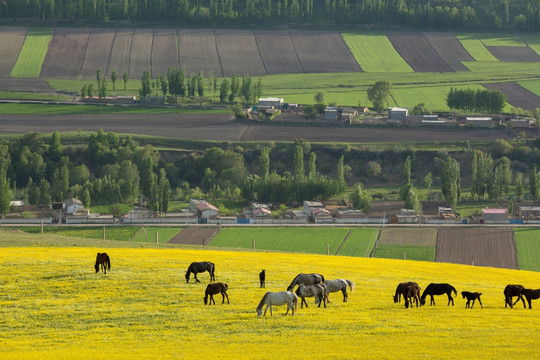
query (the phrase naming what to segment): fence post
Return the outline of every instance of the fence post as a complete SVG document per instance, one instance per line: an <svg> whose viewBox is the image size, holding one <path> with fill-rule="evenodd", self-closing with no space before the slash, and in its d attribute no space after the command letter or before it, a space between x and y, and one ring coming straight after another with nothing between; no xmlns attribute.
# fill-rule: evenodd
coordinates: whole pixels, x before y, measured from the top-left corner
<svg viewBox="0 0 540 360"><path fill-rule="evenodd" d="M405 260L406 259L405 250L403 253L403 260Z"/></svg>
<svg viewBox="0 0 540 360"><path fill-rule="evenodd" d="M104 241L106 237L106 233L105 226L103 226L102 237Z"/></svg>
<svg viewBox="0 0 540 360"><path fill-rule="evenodd" d="M252 239L252 249L255 250L255 239Z"/></svg>
<svg viewBox="0 0 540 360"><path fill-rule="evenodd" d="M43 221L41 221L40 232L40 233L43 237L44 232L44 228Z"/></svg>
<svg viewBox="0 0 540 360"><path fill-rule="evenodd" d="M326 254L329 255L329 245L327 242L326 247Z"/></svg>
<svg viewBox="0 0 540 360"><path fill-rule="evenodd" d="M157 230L155 235L156 241L156 243L159 243L159 237L158 232Z"/></svg>

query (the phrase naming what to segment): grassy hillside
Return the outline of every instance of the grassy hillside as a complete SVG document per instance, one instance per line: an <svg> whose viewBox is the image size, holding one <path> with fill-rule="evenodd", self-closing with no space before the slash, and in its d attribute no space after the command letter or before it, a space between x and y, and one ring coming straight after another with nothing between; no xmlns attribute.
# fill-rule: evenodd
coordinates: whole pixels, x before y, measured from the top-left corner
<svg viewBox="0 0 540 360"><path fill-rule="evenodd" d="M540 261L539 257L540 251L540 230L533 228L514 228L514 234L516 242L517 257L519 266L520 269L538 271L540 271Z"/></svg>
<svg viewBox="0 0 540 360"><path fill-rule="evenodd" d="M260 359L277 358L289 353L296 359L356 358L361 359L400 358L405 353L421 358L453 359L460 358L481 358L530 359L540 357L535 335L540 331L540 302L533 303L533 309L504 309L501 290L509 283L536 284L538 273L409 261L356 258L336 256L242 252L103 247L30 247L3 248L0 263L0 319L0 343L3 359L59 359L88 358L99 359L120 358L139 359L206 358L216 356L239 359ZM346 304L341 301L341 294L333 293L327 308L316 308L312 299L306 299L310 307L299 310L296 316L283 316L284 307L274 307L274 317L257 318L255 308L266 291L283 291L298 272L319 272L330 278L346 278L357 283ZM396 284L406 280L416 280L423 289L431 282L447 281L459 290L481 291L484 309L465 310L462 298L456 297L454 306L446 307L446 297L436 297L437 305L408 309L391 301ZM191 261L208 260L216 263L216 280L228 283L230 303L221 304L221 295L216 297L216 305L204 306L202 300L207 279L204 275L200 284L186 284L183 273ZM94 274L93 263L97 251L107 251L111 257L112 269L107 275ZM267 270L267 289L259 289L257 273L263 268Z"/></svg>

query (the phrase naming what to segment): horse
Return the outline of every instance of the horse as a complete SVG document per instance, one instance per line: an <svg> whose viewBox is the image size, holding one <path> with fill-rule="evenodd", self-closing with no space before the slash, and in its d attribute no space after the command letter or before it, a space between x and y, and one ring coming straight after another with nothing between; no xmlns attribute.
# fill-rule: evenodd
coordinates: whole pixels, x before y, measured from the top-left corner
<svg viewBox="0 0 540 360"><path fill-rule="evenodd" d="M200 282L197 278L197 273L201 273L207 271L209 272L210 276L210 281L215 281L215 268L214 263L205 261L207 262L194 262L190 264L185 275L185 276L187 283L189 283L190 275L192 272L194 274L194 278L196 282Z"/></svg>
<svg viewBox="0 0 540 360"><path fill-rule="evenodd" d="M526 307L525 301L523 297L522 292L525 288L521 285L514 285L510 284L505 287L505 288L503 292L505 297L505 308L509 305L511 309L521 298L525 309ZM519 297L518 298L514 304L512 304L512 298L515 296Z"/></svg>
<svg viewBox="0 0 540 360"><path fill-rule="evenodd" d="M317 283L313 285L306 285L300 284L295 293L297 296L301 298L301 308L303 308L303 304L306 304L306 307L308 307L306 300L305 302L305 297L315 297L315 303L319 303L318 307L320 307L322 301L326 309L326 303L328 296L328 290L324 284Z"/></svg>
<svg viewBox="0 0 540 360"><path fill-rule="evenodd" d="M303 274L301 273L296 276L288 287L286 291L292 291L294 287L294 286L303 284L304 285L313 285L319 283L323 283L325 280L323 275L318 274L314 273L310 274Z"/></svg>
<svg viewBox="0 0 540 360"><path fill-rule="evenodd" d="M261 288L265 288L265 270L263 270L259 273L260 287Z"/></svg>
<svg viewBox="0 0 540 360"><path fill-rule="evenodd" d="M419 285L415 282L404 282L406 283L401 283L397 286L394 297L393 296L394 302L395 303L396 303L400 302L401 298L401 295L404 295L404 292L408 286L413 285Z"/></svg>
<svg viewBox="0 0 540 360"><path fill-rule="evenodd" d="M266 313L269 307L271 316L273 316L273 312L272 305L279 306L287 304L287 310L285 314L286 316L291 309L293 317L296 310L297 312L298 298L295 293L288 291L282 291L280 292L268 292L264 295L256 309L258 316L265 316ZM262 308L265 304L266 307L263 314Z"/></svg>
<svg viewBox="0 0 540 360"><path fill-rule="evenodd" d="M218 282L216 283L212 283L208 284L207 288L206 288L204 300L204 304L207 305L208 301L208 296L210 296L209 306L212 302L213 302L215 306L215 301L213 297L213 295L220 293L221 293L223 299L222 300L222 305L224 302L225 297L227 297L228 304L230 304L228 294L225 292L228 290L228 286L226 283Z"/></svg>
<svg viewBox="0 0 540 360"><path fill-rule="evenodd" d="M101 265L101 270L105 275L107 270L111 271L110 270L111 266L110 261L110 259L107 253L97 253L96 261L95 266L95 272L98 273Z"/></svg>
<svg viewBox="0 0 540 360"><path fill-rule="evenodd" d="M420 306L419 305L419 301L421 289L420 288L417 284L413 284L408 286L404 289L403 294L405 302L405 308L408 308L409 306L413 307L413 298L416 303L416 307Z"/></svg>
<svg viewBox="0 0 540 360"><path fill-rule="evenodd" d="M475 300L477 299L479 302L481 306L482 309L483 307L480 297L480 295L483 293L473 292L463 291L461 292L463 299L467 298L466 308L473 308ZM472 301L472 304L469 303Z"/></svg>
<svg viewBox="0 0 540 360"><path fill-rule="evenodd" d="M349 286L352 293L355 285L353 281L342 279L337 279L335 280L327 280L322 283L326 286L328 292L335 292L342 291L344 298L343 297L343 302L347 302L348 300L347 286ZM327 300L329 302L330 302L328 298Z"/></svg>
<svg viewBox="0 0 540 360"><path fill-rule="evenodd" d="M430 283L426 288L422 294L420 301L421 305L425 305L425 299L429 294L431 298L430 305L435 305L434 295L439 295L446 294L448 297L448 306L451 302L453 306L455 304L451 295L453 291L457 296L457 291L452 285L445 283Z"/></svg>
<svg viewBox="0 0 540 360"><path fill-rule="evenodd" d="M529 305L529 309L532 309L531 304L532 300L540 298L540 289L523 289L521 292L521 294L525 296Z"/></svg>

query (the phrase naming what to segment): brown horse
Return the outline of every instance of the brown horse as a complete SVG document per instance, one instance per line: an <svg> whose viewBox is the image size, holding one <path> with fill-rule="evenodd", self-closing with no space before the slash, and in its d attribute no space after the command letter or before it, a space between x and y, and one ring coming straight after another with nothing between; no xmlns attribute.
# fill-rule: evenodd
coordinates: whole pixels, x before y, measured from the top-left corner
<svg viewBox="0 0 540 360"><path fill-rule="evenodd" d="M521 292L521 294L525 296L529 305L529 309L532 309L531 304L532 300L540 298L540 289L523 289Z"/></svg>
<svg viewBox="0 0 540 360"><path fill-rule="evenodd" d="M101 265L101 269L104 274L106 274L106 271L111 269L110 259L107 253L97 253L96 261L95 266L95 272L98 273Z"/></svg>
<svg viewBox="0 0 540 360"><path fill-rule="evenodd" d="M461 292L463 299L467 298L466 308L473 308L475 300L478 300L482 308L483 308L482 301L481 303L480 295L483 293L473 292L463 291ZM472 301L472 304L469 303Z"/></svg>
<svg viewBox="0 0 540 360"><path fill-rule="evenodd" d="M457 291L452 285L445 283L430 283L426 288L422 294L420 301L422 306L425 305L425 298L430 294L430 305L435 305L434 295L441 295L446 294L448 298L448 306L451 302L454 306L454 301L452 295L451 295L453 291L457 296Z"/></svg>
<svg viewBox="0 0 540 360"><path fill-rule="evenodd" d="M225 297L227 297L228 304L230 304L228 295L227 295L226 291L228 290L228 285L225 283L219 282L217 283L212 283L208 284L208 285L205 292L204 303L205 305L209 305L213 302L215 306L215 301L213 297L213 295L220 293L221 293L223 299L222 302L223 305ZM208 304L208 298L210 295L210 300Z"/></svg>
<svg viewBox="0 0 540 360"><path fill-rule="evenodd" d="M185 276L187 283L189 283L190 275L192 272L194 275L194 279L195 277L196 282L200 282L197 278L197 273L201 273L207 271L209 272L210 276L210 281L215 281L215 267L214 263L206 261L207 262L194 262L190 264L185 275Z"/></svg>
<svg viewBox="0 0 540 360"><path fill-rule="evenodd" d="M261 288L265 288L265 270L263 270L259 273L260 287Z"/></svg>
<svg viewBox="0 0 540 360"><path fill-rule="evenodd" d="M521 298L525 309L526 307L525 301L523 297L522 292L524 290L524 286L520 285L514 285L510 284L505 287L505 288L503 292L505 297L505 309L508 305L511 309ZM512 303L512 298L514 297L518 297L518 298L515 303Z"/></svg>
<svg viewBox="0 0 540 360"><path fill-rule="evenodd" d="M407 287L411 285L419 285L415 282L407 282L398 284L396 289L394 297L393 295L394 303L396 303L400 302L401 298L401 295L404 295L404 293Z"/></svg>
<svg viewBox="0 0 540 360"><path fill-rule="evenodd" d="M403 292L403 294L405 302L405 308L408 308L409 306L413 307L413 299L414 299L416 303L416 307L420 306L419 305L421 288L416 284L412 284L412 285L407 286Z"/></svg>

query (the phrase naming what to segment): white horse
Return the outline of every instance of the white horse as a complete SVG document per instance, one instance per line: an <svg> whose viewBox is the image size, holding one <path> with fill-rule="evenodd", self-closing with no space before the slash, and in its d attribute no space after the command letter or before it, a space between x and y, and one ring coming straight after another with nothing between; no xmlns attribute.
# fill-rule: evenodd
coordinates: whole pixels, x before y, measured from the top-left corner
<svg viewBox="0 0 540 360"><path fill-rule="evenodd" d="M328 298L328 292L326 286L323 284L318 283L313 285L300 285L296 291L296 295L301 298L301 308L305 303L308 308L307 302L305 301L305 297L315 297L315 303L319 303L318 307L320 307L322 301L324 303L324 307L326 307L326 302Z"/></svg>
<svg viewBox="0 0 540 360"><path fill-rule="evenodd" d="M355 284L352 281L343 279L338 279L334 280L327 280L322 284L326 285L328 293L329 292L335 292L342 291L344 297L343 302L347 302L348 300L347 285L348 287L349 285L351 293L354 289ZM328 302L330 302L329 299Z"/></svg>
<svg viewBox="0 0 540 360"><path fill-rule="evenodd" d="M279 306L287 304L287 310L285 314L286 316L291 309L293 316L297 310L298 299L297 295L292 292L288 291L282 291L280 292L268 292L264 295L256 309L258 316L265 316L266 313L269 307L271 316L273 316L273 312L272 307L274 305ZM266 306L264 311L264 315L262 309L265 304Z"/></svg>

